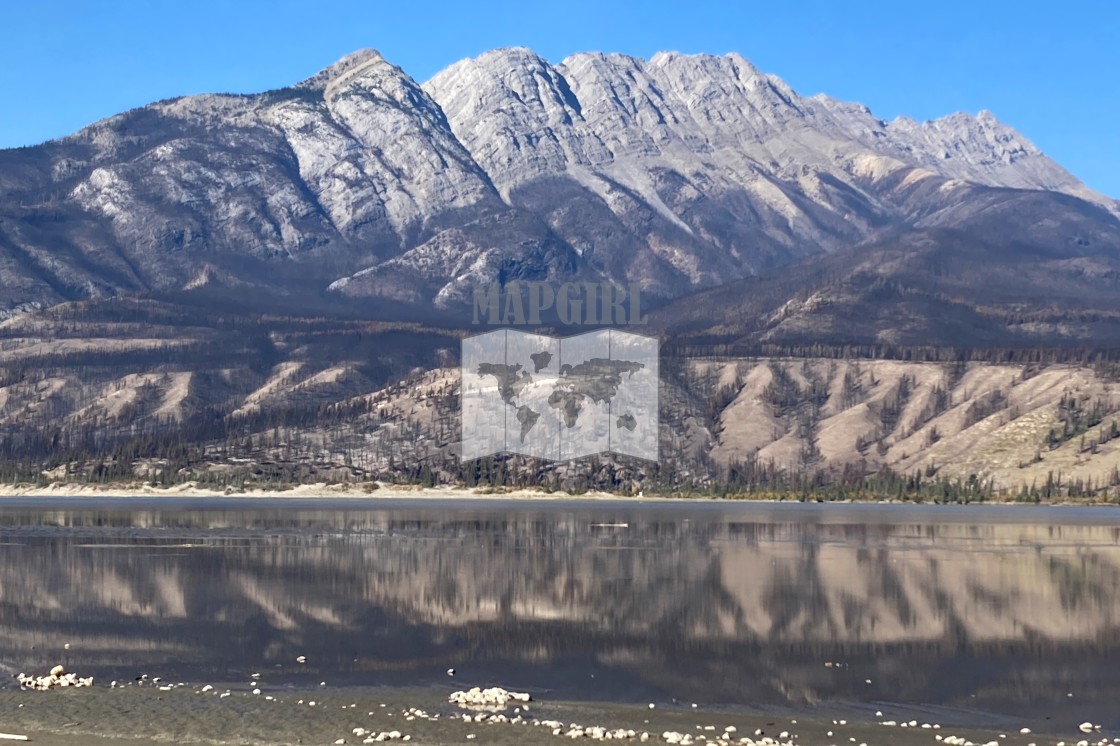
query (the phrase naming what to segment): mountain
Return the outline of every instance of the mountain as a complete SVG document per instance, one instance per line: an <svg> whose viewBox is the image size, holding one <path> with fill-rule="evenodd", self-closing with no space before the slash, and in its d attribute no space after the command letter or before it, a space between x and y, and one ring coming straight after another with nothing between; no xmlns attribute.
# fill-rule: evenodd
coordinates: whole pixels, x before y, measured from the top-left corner
<svg viewBox="0 0 1120 746"><path fill-rule="evenodd" d="M978 230L995 252L1015 252L1004 233L1028 213L1036 225L1077 227L1056 237L1069 264L1107 278L1120 249L1120 204L1092 191L987 111L926 122L877 120L866 108L821 96L803 97L740 57L660 53L648 60L597 53L578 54L555 66L526 49L501 49L457 63L421 85L372 50L360 51L290 88L250 95L212 94L162 101L101 121L71 136L33 147L0 151L0 316L75 300L127 295L236 303L249 310L298 307L377 317L453 312L469 301L473 284L513 279L638 281L652 304L732 281L764 275L813 257L876 245L913 231L957 230L967 244Z"/></svg>
<svg viewBox="0 0 1120 746"><path fill-rule="evenodd" d="M3 195L0 240L6 309L132 293L200 290L213 283L241 293L256 289L302 297L325 293L330 282L370 264L381 264L436 237L506 234L506 248L539 244L541 253L558 252L565 271L564 247L550 245L547 228L505 205L485 174L452 134L439 107L412 79L371 51L354 55L296 87L255 95L208 95L163 101L100 122L66 139L0 154L0 189Z"/></svg>
<svg viewBox="0 0 1120 746"><path fill-rule="evenodd" d="M1030 495L1113 495L1120 484L1120 204L1089 189L989 112L928 122L878 120L863 106L798 93L739 56L658 54L648 60L589 52L552 64L526 49L503 49L457 63L422 85L373 51L361 51L288 88L250 95L212 94L156 102L39 146L0 151L0 480L197 480L223 485L384 478L502 483L509 478L573 489L749 483L759 489L790 489L801 476L850 487L874 471L962 481L946 490L1034 486ZM461 460L459 355L475 286L514 280L638 283L649 319L643 329L662 340L659 465L597 458L571 464L483 466Z"/></svg>
<svg viewBox="0 0 1120 746"><path fill-rule="evenodd" d="M803 99L779 79L760 72L740 56L686 56L662 53L646 61L620 55L580 54L555 67L527 50L501 50L455 64L424 86L445 111L453 130L510 203L545 215L551 227L616 280L623 274L666 296L758 272L807 256L857 243L890 226L899 226L960 205L970 184L1066 192L1117 210L1116 204L1088 190L1026 140L985 111L975 118L961 115L922 125L902 119L890 124L874 119L866 108L821 97Z"/></svg>

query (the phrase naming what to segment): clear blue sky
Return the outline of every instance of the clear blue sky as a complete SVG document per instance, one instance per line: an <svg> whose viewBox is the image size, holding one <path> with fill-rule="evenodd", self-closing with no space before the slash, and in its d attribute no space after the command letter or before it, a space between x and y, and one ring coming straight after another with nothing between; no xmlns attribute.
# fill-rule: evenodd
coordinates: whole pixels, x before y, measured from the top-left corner
<svg viewBox="0 0 1120 746"><path fill-rule="evenodd" d="M903 114L922 120L958 111L992 110L1092 187L1120 198L1120 2L1105 0L1041 1L941 0L935 3L883 2L878 0L758 2L559 0L485 3L351 0L98 0L0 0L0 148L29 144L68 133L105 116L158 99L199 92L248 92L284 86L306 77L352 50L372 46L421 82L453 61L499 46L527 45L555 63L577 50L616 51L646 57L660 50L717 53L736 51L806 95L820 92L867 104L881 119Z"/></svg>

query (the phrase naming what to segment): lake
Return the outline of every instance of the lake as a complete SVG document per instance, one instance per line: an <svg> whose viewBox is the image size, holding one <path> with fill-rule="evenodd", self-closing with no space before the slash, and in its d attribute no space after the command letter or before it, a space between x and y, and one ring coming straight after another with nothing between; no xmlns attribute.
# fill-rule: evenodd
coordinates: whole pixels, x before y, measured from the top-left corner
<svg viewBox="0 0 1120 746"><path fill-rule="evenodd" d="M104 682L148 674L185 682L244 682L250 670L287 687L443 687L498 684L544 699L712 708L756 713L843 712L866 715L890 707L959 723L1052 725L1091 720L1115 731L1120 680L1120 510L1098 508L778 504L737 502L438 499L51 499L0 499L0 665L9 673L44 672L56 663Z"/></svg>

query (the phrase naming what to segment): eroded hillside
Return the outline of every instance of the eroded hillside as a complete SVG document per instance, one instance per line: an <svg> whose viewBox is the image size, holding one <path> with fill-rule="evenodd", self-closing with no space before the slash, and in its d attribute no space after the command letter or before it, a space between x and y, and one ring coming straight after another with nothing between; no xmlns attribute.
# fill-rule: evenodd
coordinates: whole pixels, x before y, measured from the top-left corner
<svg viewBox="0 0 1120 746"><path fill-rule="evenodd" d="M197 475L232 474L270 483L318 478L347 480L389 475L433 481L461 481L469 468L459 462L459 333L361 322L208 320L206 325L185 326L151 308L144 327L126 318L75 322L31 316L7 321L0 328L0 453L13 479L135 478L180 481ZM1120 487L1120 383L1107 366L1083 364L1011 364L808 358L715 359L678 357L665 353L661 363L660 463L622 462L611 486L626 491L671 474L692 484L734 483L744 475L810 475L827 482L885 470L932 479L978 480L1004 490L1058 484L1075 495ZM556 465L517 462L514 468L529 482L571 488L570 476L598 467L592 464Z"/></svg>

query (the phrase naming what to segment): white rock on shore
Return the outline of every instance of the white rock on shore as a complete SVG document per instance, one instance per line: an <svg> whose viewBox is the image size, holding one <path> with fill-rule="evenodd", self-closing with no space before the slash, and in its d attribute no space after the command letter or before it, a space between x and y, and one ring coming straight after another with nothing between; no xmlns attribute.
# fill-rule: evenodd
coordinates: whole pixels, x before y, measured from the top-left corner
<svg viewBox="0 0 1120 746"><path fill-rule="evenodd" d="M462 707L495 708L501 709L506 707L510 701L528 702L532 699L528 693L512 692L500 687L493 687L485 689L474 687L466 691L458 691L449 695L448 701Z"/></svg>
<svg viewBox="0 0 1120 746"><path fill-rule="evenodd" d="M361 728L357 728L352 732L357 736L366 736L362 742L364 744L394 740L411 741L411 736L395 730L393 731L374 733Z"/></svg>
<svg viewBox="0 0 1120 746"><path fill-rule="evenodd" d="M66 673L64 667L56 664L50 671L50 675L38 677L21 673L16 677L22 688L33 690L44 691L58 687L84 687L93 685L93 677L82 678L72 673Z"/></svg>

